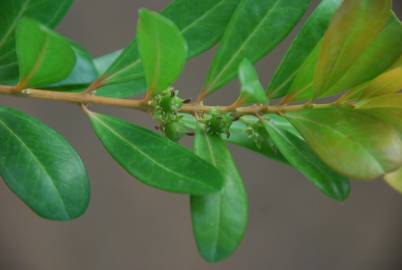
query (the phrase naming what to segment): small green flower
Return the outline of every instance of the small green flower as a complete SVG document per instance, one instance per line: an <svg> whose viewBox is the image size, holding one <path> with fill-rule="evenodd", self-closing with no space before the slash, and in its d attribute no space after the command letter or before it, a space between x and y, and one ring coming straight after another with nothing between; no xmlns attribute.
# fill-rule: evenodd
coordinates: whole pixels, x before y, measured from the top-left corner
<svg viewBox="0 0 402 270"><path fill-rule="evenodd" d="M160 127L165 136L174 141L178 141L186 132L186 130L183 125L179 123L181 117L178 113L181 108L183 104L183 99L179 98L178 95L179 91L172 89L174 88L169 88L161 93L153 97L151 104L153 108L153 115L154 119L160 123Z"/></svg>
<svg viewBox="0 0 402 270"><path fill-rule="evenodd" d="M216 110L214 110L204 115L203 122L205 126L207 133L214 135L217 135L226 134L227 137L230 137L230 128L233 122L233 116L229 113L223 113Z"/></svg>

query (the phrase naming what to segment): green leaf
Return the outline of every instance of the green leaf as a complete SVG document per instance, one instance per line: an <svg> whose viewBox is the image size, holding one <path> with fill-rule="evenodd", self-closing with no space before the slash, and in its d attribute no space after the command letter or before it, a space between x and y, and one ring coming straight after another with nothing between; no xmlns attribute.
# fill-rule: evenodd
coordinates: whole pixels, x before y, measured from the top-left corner
<svg viewBox="0 0 402 270"><path fill-rule="evenodd" d="M162 12L163 15L171 20L177 25L188 44L188 58L194 57L206 51L215 45L220 39L223 34L230 19L235 9L239 5L239 0L175 0L167 7Z"/></svg>
<svg viewBox="0 0 402 270"><path fill-rule="evenodd" d="M64 221L73 219L82 215L88 207L90 189L86 171L83 164L78 155L70 145L56 132L34 119L20 112L4 107L0 107L0 175L12 191L19 197L35 212L43 218Z"/></svg>
<svg viewBox="0 0 402 270"><path fill-rule="evenodd" d="M94 63L99 74L104 74L107 70L120 56L123 52L123 50L120 50L104 55L95 59L94 62Z"/></svg>
<svg viewBox="0 0 402 270"><path fill-rule="evenodd" d="M254 63L259 60L278 45L288 34L303 15L310 3L310 0L274 0L270 1L262 0L242 0L236 10L229 24L212 64L204 90L205 93L211 93L216 91L235 78L238 72L238 68L241 61L246 58Z"/></svg>
<svg viewBox="0 0 402 270"><path fill-rule="evenodd" d="M95 66L91 56L87 51L77 45L72 44L72 48L75 54L76 60L75 65L73 69L66 79L55 84L46 87L53 89L57 88L62 89L81 86L87 86L95 80L96 80L98 76L98 72Z"/></svg>
<svg viewBox="0 0 402 270"><path fill-rule="evenodd" d="M16 32L16 47L20 72L19 88L22 89L29 87L35 87L44 86L64 80L70 74L74 67L76 62L75 54L68 40L50 30L36 21L28 18L24 18L19 21Z"/></svg>
<svg viewBox="0 0 402 270"><path fill-rule="evenodd" d="M333 95L364 82L363 77L367 81L377 68L371 66L367 67L368 62L375 61L376 65L383 66L388 62L385 58L383 64L379 60L379 53L385 57L387 53L391 53L396 48L391 47L391 51L383 51L383 46L387 45L388 39L402 41L402 35L400 29L396 32L396 36L387 34L390 32L394 32L394 28L401 28L396 18L390 19L392 14L391 11L392 5L391 0L351 0L349 1L344 1L335 16L324 37L320 56L313 84L316 97L327 96ZM360 74L362 67L369 74ZM353 75L345 77L345 73ZM398 59L401 51L399 47ZM352 66L355 70L350 70ZM391 27L391 29L383 29Z"/></svg>
<svg viewBox="0 0 402 270"><path fill-rule="evenodd" d="M188 46L188 58L194 57L202 53L212 47L220 39L233 12L239 1L237 0L174 0L166 9L161 12L162 15L174 22L187 42ZM132 96L139 93L143 93L147 87L144 78L143 66L138 52L136 39L123 51L112 65L105 72L100 79L107 87L113 84L118 85L121 90L119 94L125 93L126 97ZM115 88L111 88L105 89L103 86L97 93L97 95L113 96ZM134 84L129 86L128 82L132 82ZM115 57L117 55L112 55L111 58Z"/></svg>
<svg viewBox="0 0 402 270"><path fill-rule="evenodd" d="M278 147L280 151L293 167L300 171L305 176L318 188L329 197L340 202L346 200L350 193L350 185L347 178L336 173L326 165L315 155L302 138L276 124L276 123L280 117L272 115L266 125L266 129L277 147Z"/></svg>
<svg viewBox="0 0 402 270"><path fill-rule="evenodd" d="M292 96L292 99L298 101L310 100L314 99L313 84L312 84L317 65L318 60L320 55L321 44L323 43L319 42L296 73L294 79L291 84L291 85L286 94Z"/></svg>
<svg viewBox="0 0 402 270"><path fill-rule="evenodd" d="M18 21L23 17L28 16L39 21L50 28L54 28L64 16L72 4L72 0L61 0L57 1L51 0L0 0L0 8L2 16L0 24L0 83L15 83L18 79L18 68L17 57L15 47L15 32Z"/></svg>
<svg viewBox="0 0 402 270"><path fill-rule="evenodd" d="M191 209L194 233L198 248L203 258L209 262L218 262L230 256L238 247L244 235L247 226L248 214L248 208L247 197L242 180L233 161L230 153L222 139L218 136L208 135L202 130L198 130L197 133L194 146L194 152L217 168L222 174L225 180L224 186L220 192L215 193L203 196L191 196Z"/></svg>
<svg viewBox="0 0 402 270"><path fill-rule="evenodd" d="M246 104L264 104L268 101L263 87L260 82L258 74L253 65L248 59L244 59L241 63L239 67L239 77L241 84L241 89L240 100Z"/></svg>
<svg viewBox="0 0 402 270"><path fill-rule="evenodd" d="M336 11L342 2L342 0L322 0L315 10L310 16L292 43L268 87L268 93L274 98L282 97L287 94L294 79L298 71L320 41L324 35Z"/></svg>
<svg viewBox="0 0 402 270"><path fill-rule="evenodd" d="M386 183L387 183L395 190L400 193L402 193L402 168L401 168L396 171L392 173L385 175L384 180L385 178Z"/></svg>
<svg viewBox="0 0 402 270"><path fill-rule="evenodd" d="M168 19L157 13L142 9L139 13L139 20L137 32L138 36L138 47L144 68L145 76L148 87L148 94L155 95L160 93L165 90L175 82L183 71L187 56L187 46L186 42L181 34L179 29Z"/></svg>
<svg viewBox="0 0 402 270"><path fill-rule="evenodd" d="M402 165L402 145L401 138L396 129L391 125L382 120L380 117L361 111L344 108L324 108L320 109L308 109L300 111L287 113L286 116L297 129L320 158L332 168L342 174L359 179L373 179L380 176L397 169Z"/></svg>
<svg viewBox="0 0 402 270"><path fill-rule="evenodd" d="M96 134L112 157L131 175L137 178L145 184L163 190L173 192L200 195L219 191L223 184L223 179L221 175L215 168L192 153L185 148L157 134L142 128L120 120L115 119L111 117L90 112L89 115Z"/></svg>

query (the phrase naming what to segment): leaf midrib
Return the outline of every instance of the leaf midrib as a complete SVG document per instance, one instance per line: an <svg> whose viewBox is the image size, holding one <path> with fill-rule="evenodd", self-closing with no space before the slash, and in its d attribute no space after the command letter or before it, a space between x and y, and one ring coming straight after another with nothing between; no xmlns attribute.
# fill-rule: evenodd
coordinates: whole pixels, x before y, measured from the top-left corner
<svg viewBox="0 0 402 270"><path fill-rule="evenodd" d="M0 51L2 48L6 43L6 42L15 29L19 20L23 15L27 9L31 1L32 0L26 0L26 2L25 2L12 23L11 24L8 30L0 41Z"/></svg>
<svg viewBox="0 0 402 270"><path fill-rule="evenodd" d="M31 70L27 75L27 76L20 81L24 82L22 84L25 86L29 85L31 79L35 76L36 72L40 69L45 57L46 51L49 45L49 34L45 33L45 38L41 49Z"/></svg>
<svg viewBox="0 0 402 270"><path fill-rule="evenodd" d="M96 115L92 115L93 118L100 124L105 128L110 131L113 135L128 145L134 150L163 170L174 175L191 182L196 182L200 183L205 186L207 184L204 182L200 181L197 179L190 178L182 174L180 174L163 165L147 154L133 144L127 139L121 135L98 116Z"/></svg>
<svg viewBox="0 0 402 270"><path fill-rule="evenodd" d="M222 4L225 0L221 0L220 2L217 2L217 4L197 18L190 24L184 28L180 30L180 33L183 35L196 24L206 18L211 13L216 9L218 8L218 6ZM141 63L141 59L139 57L137 60L132 63L128 65L124 68L105 77L108 81L112 80L115 77L123 73L131 68L136 66L140 64Z"/></svg>
<svg viewBox="0 0 402 270"><path fill-rule="evenodd" d="M226 183L225 182L222 190L217 193L218 194L206 195L207 196L218 196L219 203L218 201L219 207L217 213L217 229L215 233L215 236L214 241L212 245L213 249L212 253L215 260L218 253L218 246L221 238L221 234L222 214L222 207L223 202L222 198L223 194L223 191L226 185ZM217 168L217 161L215 157L212 145L210 139L209 135L204 131L203 130L202 134L205 139L205 140L210 158L212 165ZM226 178L224 175L224 181L226 182Z"/></svg>
<svg viewBox="0 0 402 270"><path fill-rule="evenodd" d="M211 90L220 79L222 75L229 68L232 63L238 56L249 42L260 29L265 22L268 18L271 13L275 10L277 6L281 1L282 0L278 0L266 13L264 17L250 34L244 42L237 50L232 56L230 60L227 63L215 77L215 78L212 82L208 83L208 85L206 88L208 93Z"/></svg>
<svg viewBox="0 0 402 270"><path fill-rule="evenodd" d="M292 117L300 120L309 122L314 124L318 126L328 130L334 132L338 134L342 137L350 141L354 144L359 146L360 149L367 153L371 160L373 160L378 166L382 171L382 173L385 173L386 170L385 169L379 160L376 159L375 155L365 147L358 141L351 140L350 137L345 134L344 134L338 130L334 129L332 129L329 127L311 119L301 117L293 116Z"/></svg>
<svg viewBox="0 0 402 270"><path fill-rule="evenodd" d="M49 183L51 183L53 188L56 192L61 203L63 212L66 217L71 218L67 211L66 206L64 200L61 195L61 194L53 180L52 176L50 174L42 162L23 140L1 119L0 120L0 125L2 125L12 136L16 138L16 139L27 151L37 163L41 169L48 180Z"/></svg>

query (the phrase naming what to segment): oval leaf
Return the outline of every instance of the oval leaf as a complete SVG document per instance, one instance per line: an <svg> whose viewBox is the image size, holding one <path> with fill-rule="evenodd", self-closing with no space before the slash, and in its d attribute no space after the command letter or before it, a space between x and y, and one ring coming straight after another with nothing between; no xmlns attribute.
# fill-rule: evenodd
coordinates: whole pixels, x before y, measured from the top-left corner
<svg viewBox="0 0 402 270"><path fill-rule="evenodd" d="M286 129L282 129L281 125L276 125L276 120L280 117L271 116L266 126L268 132L273 141L280 151L293 167L300 171L305 176L318 188L329 197L340 202L346 200L350 193L350 185L347 178L336 173L321 161L311 150L306 144L303 139Z"/></svg>
<svg viewBox="0 0 402 270"><path fill-rule="evenodd" d="M148 94L155 95L168 88L171 84L175 82L182 72L187 58L187 46L186 42L181 34L179 29L171 21L157 13L146 10L141 10L139 14L138 33L138 47L144 68L145 76L148 87Z"/></svg>
<svg viewBox="0 0 402 270"><path fill-rule="evenodd" d="M233 12L239 1L237 0L175 0L165 9L160 13L164 16L172 21L179 28L180 32L184 37L188 45L188 58L194 57L209 49L220 39ZM122 52L118 54L118 58L105 69L105 73L100 78L104 86L97 91L97 95L103 96L120 97L128 97L144 92L147 87L144 77L143 65L139 56L136 39ZM116 87L110 87L116 84L120 90L116 92ZM113 55L109 60L113 59L117 55Z"/></svg>
<svg viewBox="0 0 402 270"><path fill-rule="evenodd" d="M183 147L153 132L120 120L115 119L111 117L90 112L89 115L96 134L112 157L131 175L137 178L145 184L163 190L173 192L200 195L219 191L223 184L223 180L221 174L211 165L195 155Z"/></svg>
<svg viewBox="0 0 402 270"><path fill-rule="evenodd" d="M320 158L332 168L342 174L359 179L373 179L392 171L400 167L402 163L402 142L397 130L392 126L375 116L358 110L335 108L328 108L324 109L308 109L296 112L287 113L286 116L297 129Z"/></svg>
<svg viewBox="0 0 402 270"><path fill-rule="evenodd" d="M67 221L79 217L84 213L88 206L90 189L86 171L83 164L78 155L70 145L56 132L34 119L20 112L4 107L0 107L0 175L12 191L20 198L35 212L42 217L53 220Z"/></svg>
<svg viewBox="0 0 402 270"><path fill-rule="evenodd" d="M325 95L330 95L335 93L340 90L332 90L330 88L336 84L343 76L350 66L355 63L376 38L383 29L391 16L392 0L349 0L343 2L336 14L324 37L320 57L318 62L317 71L314 78L314 90L317 97Z"/></svg>
<svg viewBox="0 0 402 270"><path fill-rule="evenodd" d="M18 57L18 61L20 69L20 77L19 88L22 89L29 87L33 87L44 86L64 80L70 74L74 67L76 62L75 54L69 41L32 19L22 18L18 24L16 34L16 48Z"/></svg>
<svg viewBox="0 0 402 270"><path fill-rule="evenodd" d="M249 59L253 63L259 60L269 52L284 39L303 15L310 3L310 0L274 0L270 1L262 0L242 0L236 10L229 24L215 57L206 82L204 90L205 94L214 92L225 85L237 75L240 62L245 58ZM286 16L286 20L282 19Z"/></svg>
<svg viewBox="0 0 402 270"><path fill-rule="evenodd" d="M198 248L203 258L209 262L218 262L230 256L238 247L244 235L247 226L248 214L248 208L247 197L242 180L233 161L230 153L222 139L220 137L207 135L204 131L198 130L197 133L194 146L194 152L217 168L222 174L225 180L224 186L220 192L203 196L191 196L191 209L194 233Z"/></svg>
<svg viewBox="0 0 402 270"><path fill-rule="evenodd" d="M0 82L5 83L15 83L18 79L18 68L17 57L15 47L15 32L18 21L23 17L28 16L40 21L43 24L51 28L54 28L64 16L70 7L73 1L71 0L61 0L57 1L51 0L21 0L17 1L13 0L0 0L0 7L2 18L0 22Z"/></svg>
<svg viewBox="0 0 402 270"><path fill-rule="evenodd" d="M267 97L265 93L264 89L260 82L258 74L253 65L248 59L244 59L239 68L239 77L241 84L241 90L240 99L246 104L265 104L267 101Z"/></svg>

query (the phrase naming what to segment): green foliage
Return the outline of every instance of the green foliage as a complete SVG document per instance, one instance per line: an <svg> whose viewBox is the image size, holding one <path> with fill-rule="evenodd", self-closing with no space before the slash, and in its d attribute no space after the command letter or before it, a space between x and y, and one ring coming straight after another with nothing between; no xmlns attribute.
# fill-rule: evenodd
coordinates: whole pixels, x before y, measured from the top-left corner
<svg viewBox="0 0 402 270"><path fill-rule="evenodd" d="M199 195L218 191L222 187L223 181L221 174L215 168L199 158L183 147L157 134L142 128L108 116L92 113L88 113L94 129L97 135L107 150L120 165L129 173L147 185L163 190L172 192Z"/></svg>
<svg viewBox="0 0 402 270"><path fill-rule="evenodd" d="M197 131L194 146L194 153L207 161L217 168L222 174L225 180L223 187L219 192L203 196L191 196L191 210L194 232L198 248L203 258L209 262L217 262L222 260L231 255L238 247L244 235L247 226L248 214L248 209L247 196L243 184L243 180L239 174L225 143L218 135L210 135L205 131L199 127Z"/></svg>
<svg viewBox="0 0 402 270"><path fill-rule="evenodd" d="M350 192L350 188L348 179L334 172L325 165L310 149L306 144L303 139L293 132L290 131L281 127L281 125L276 125L276 117L272 117L265 126L271 138L280 151L293 167L300 171L303 174L318 188L326 195L338 201L344 201L348 196Z"/></svg>
<svg viewBox="0 0 402 270"><path fill-rule="evenodd" d="M98 72L90 54L84 49L75 44L72 44L72 48L75 54L76 62L74 68L64 80L59 82L53 85L47 87L53 88L57 87L62 88L73 87L86 86L93 82L98 77Z"/></svg>
<svg viewBox="0 0 402 270"><path fill-rule="evenodd" d="M250 61L245 59L241 63L239 67L239 78L241 85L241 91L239 99L242 103L249 104L265 104L267 101L267 97L265 93L262 85L259 79L258 74L254 67Z"/></svg>
<svg viewBox="0 0 402 270"><path fill-rule="evenodd" d="M34 211L42 217L54 220L67 221L81 216L88 207L90 189L86 171L83 164L78 155L68 143L56 132L34 119L22 113L6 107L0 107L0 175L12 191L19 197Z"/></svg>
<svg viewBox="0 0 402 270"><path fill-rule="evenodd" d="M15 83L18 79L18 68L17 57L15 47L15 33L17 24L20 19L27 16L37 20L51 28L55 27L63 17L72 4L73 0L61 0L57 1L49 0L2 0L0 3L1 16L0 35L0 83Z"/></svg>
<svg viewBox="0 0 402 270"><path fill-rule="evenodd" d="M242 179L228 149L228 144L236 145L297 170L330 199L341 202L347 199L350 193L349 177L353 179L373 180L381 176L393 188L402 193L402 24L392 10L392 0L322 0L308 18L291 45L265 91L254 65L277 46L294 28L310 5L311 0L175 0L159 13L143 9L139 13L137 36L126 48L94 60L85 49L52 31L73 1L29 0L2 0L0 6L0 94L79 103L91 122L97 136L108 152L130 175L147 185L165 191L191 196L191 211L195 237L201 256L208 262L219 262L233 254L240 244L247 226L248 213L247 196ZM9 108L0 107L0 175L12 191L41 217L54 220L71 220L83 214L89 203L89 185L85 169L75 150L57 133L31 117ZM218 45L205 83L198 97L193 101L181 98L174 85L188 60ZM90 104L126 107L152 114L163 136L133 124L88 110ZM227 102L225 106L208 106L204 99L239 76L240 93L237 99ZM193 153L178 143L185 135L195 135ZM144 99L126 99L131 96L145 93Z"/></svg>
<svg viewBox="0 0 402 270"><path fill-rule="evenodd" d="M304 13L310 3L310 0L276 0L272 1L260 0L242 0L236 10L226 30L215 57L206 82L204 92L209 93L214 92L228 83L237 75L239 65L244 58L247 58L254 63L259 60L269 52L285 38ZM287 20L278 20L278 18L285 16Z"/></svg>
<svg viewBox="0 0 402 270"><path fill-rule="evenodd" d="M398 19L391 14L391 0L351 0L344 3L341 7L328 30L324 38L313 82L313 90L316 97L333 95L362 83L371 79L383 72L397 60L401 54L402 50L402 28ZM377 59L381 59L380 64Z"/></svg>
<svg viewBox="0 0 402 270"><path fill-rule="evenodd" d="M315 10L310 16L300 31L290 47L278 69L274 75L268 88L269 94L275 98L280 97L286 94L291 86L298 71L314 49L323 37L336 11L342 2L342 0L322 0Z"/></svg>
<svg viewBox="0 0 402 270"><path fill-rule="evenodd" d="M216 44L223 33L235 7L238 5L238 0L174 0L161 14L172 21L179 29L181 34L186 40L188 47L188 58L194 57L209 49ZM97 94L102 96L117 97L128 97L139 94L144 92L147 87L144 75L143 67L137 47L137 42L135 38L132 43L122 52L118 52L110 57L103 58L103 70L106 70L100 78L104 86L97 90ZM117 85L118 89L114 86Z"/></svg>
<svg viewBox="0 0 402 270"><path fill-rule="evenodd" d="M373 115L346 108L329 108L325 109L306 110L285 114L293 125L294 125L312 148L327 164L335 170L345 175L359 179L373 179L395 170L402 164L402 142L397 130L392 126Z"/></svg>
<svg viewBox="0 0 402 270"><path fill-rule="evenodd" d="M27 18L23 18L18 22L16 33L16 49L20 71L19 83L18 87L22 89L30 87L39 87L58 82L66 79L73 69L75 65L76 59L73 48L67 40L50 30L36 21Z"/></svg>
<svg viewBox="0 0 402 270"><path fill-rule="evenodd" d="M138 47L144 68L145 76L148 87L148 95L155 95L168 88L180 75L184 67L187 55L187 44L176 25L167 19L157 13L145 10L141 10L139 14L138 33Z"/></svg>

